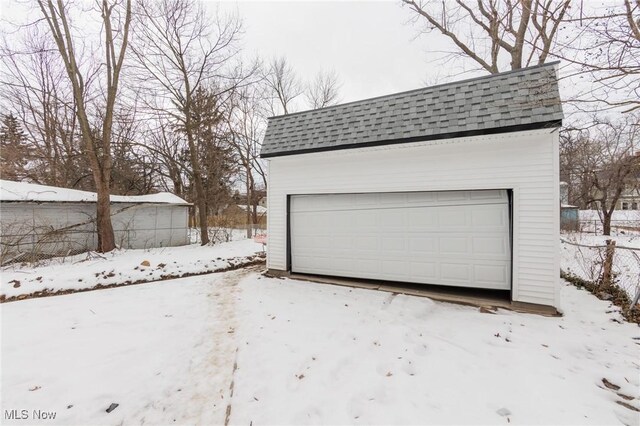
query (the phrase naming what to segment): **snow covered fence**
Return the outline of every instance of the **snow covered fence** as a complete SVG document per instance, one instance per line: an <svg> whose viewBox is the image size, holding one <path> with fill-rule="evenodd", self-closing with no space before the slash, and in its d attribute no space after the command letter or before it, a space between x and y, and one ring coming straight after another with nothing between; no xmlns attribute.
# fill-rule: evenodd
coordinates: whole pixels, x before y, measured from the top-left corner
<svg viewBox="0 0 640 426"><path fill-rule="evenodd" d="M602 243L588 243L561 238L561 268L564 272L594 283L601 287L604 291L608 285L614 285L622 289L627 295L631 303L629 307L636 307L640 293L640 248L629 245L624 245L625 241L617 242L611 238Z"/></svg>
<svg viewBox="0 0 640 426"><path fill-rule="evenodd" d="M617 232L629 232L640 231L640 210L617 210L612 213L611 223L612 231ZM585 233L602 234L603 223L602 212L596 210L579 210L579 231Z"/></svg>
<svg viewBox="0 0 640 426"><path fill-rule="evenodd" d="M603 228L602 221L599 219L589 219L587 220L579 220L578 228L581 232L597 234L602 234ZM623 231L640 231L640 221L632 220L618 220L614 221L612 220L611 224L612 230L618 232Z"/></svg>

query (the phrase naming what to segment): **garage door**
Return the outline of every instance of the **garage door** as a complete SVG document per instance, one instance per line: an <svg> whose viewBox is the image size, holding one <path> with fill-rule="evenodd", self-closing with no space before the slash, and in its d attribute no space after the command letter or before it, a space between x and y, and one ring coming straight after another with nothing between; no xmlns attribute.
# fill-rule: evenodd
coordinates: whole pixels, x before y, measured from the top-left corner
<svg viewBox="0 0 640 426"><path fill-rule="evenodd" d="M485 190L479 191L422 192L351 194L296 195L290 198L291 272L358 278L430 284L495 289L510 289L511 254L509 232L509 209L507 192L503 190Z"/></svg>

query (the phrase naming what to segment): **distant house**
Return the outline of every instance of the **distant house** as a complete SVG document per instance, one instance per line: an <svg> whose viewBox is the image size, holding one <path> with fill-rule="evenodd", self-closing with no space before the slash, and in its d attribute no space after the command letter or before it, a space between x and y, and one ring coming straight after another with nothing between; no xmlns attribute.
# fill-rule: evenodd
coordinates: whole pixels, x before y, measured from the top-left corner
<svg viewBox="0 0 640 426"><path fill-rule="evenodd" d="M273 274L293 273L419 284L499 290L513 302L559 307L559 140L558 131L563 117L558 89L556 63L539 66L323 108L270 118L261 153L269 169L267 266Z"/></svg>
<svg viewBox="0 0 640 426"><path fill-rule="evenodd" d="M625 189L621 195L620 199L616 205L616 210L640 210L640 183L634 188L629 188Z"/></svg>
<svg viewBox="0 0 640 426"><path fill-rule="evenodd" d="M640 210L640 177L634 184L624 189L614 207L614 210ZM600 209L600 201L596 201L592 203L592 208L598 210ZM595 192L596 195L600 193Z"/></svg>
<svg viewBox="0 0 640 426"><path fill-rule="evenodd" d="M20 182L0 180L0 229L2 261L29 255L50 256L94 250L97 246L96 219L96 193ZM121 248L144 248L187 245L189 203L169 192L139 196L111 196L111 211L116 243Z"/></svg>

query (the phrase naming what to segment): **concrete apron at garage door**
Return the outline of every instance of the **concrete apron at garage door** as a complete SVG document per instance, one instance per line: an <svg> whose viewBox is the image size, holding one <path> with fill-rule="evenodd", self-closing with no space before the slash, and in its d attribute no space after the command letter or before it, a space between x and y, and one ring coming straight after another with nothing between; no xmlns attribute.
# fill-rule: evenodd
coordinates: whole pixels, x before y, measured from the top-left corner
<svg viewBox="0 0 640 426"><path fill-rule="evenodd" d="M291 273L279 270L268 269L265 275L277 278L288 278L302 281L343 286L425 297L441 302L452 303L488 309L502 308L517 312L537 314L547 316L561 316L560 312L552 306L513 301L509 300L509 291L470 288L403 283L398 282L326 276Z"/></svg>

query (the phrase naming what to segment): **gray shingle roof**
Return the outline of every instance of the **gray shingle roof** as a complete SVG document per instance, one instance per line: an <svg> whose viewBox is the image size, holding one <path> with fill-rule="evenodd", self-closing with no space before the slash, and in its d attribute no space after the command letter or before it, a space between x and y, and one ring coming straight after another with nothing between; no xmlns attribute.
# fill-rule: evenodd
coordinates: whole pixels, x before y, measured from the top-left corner
<svg viewBox="0 0 640 426"><path fill-rule="evenodd" d="M556 62L539 66L425 88L314 110L273 117L269 118L268 125L260 156L266 157L377 145L512 131L552 126L557 127L563 118L556 74Z"/></svg>

